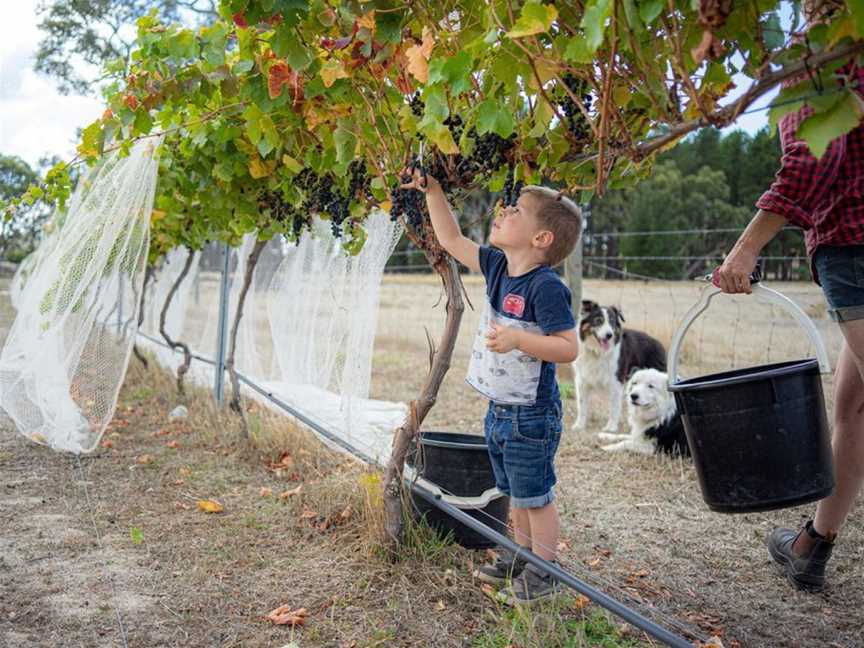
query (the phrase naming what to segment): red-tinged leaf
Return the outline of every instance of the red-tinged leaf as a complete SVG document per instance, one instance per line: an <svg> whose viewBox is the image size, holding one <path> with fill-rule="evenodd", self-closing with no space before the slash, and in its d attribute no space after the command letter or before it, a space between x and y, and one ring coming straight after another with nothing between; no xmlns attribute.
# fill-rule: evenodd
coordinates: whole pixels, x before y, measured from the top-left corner
<svg viewBox="0 0 864 648"><path fill-rule="evenodd" d="M132 110L137 110L139 104L137 98L133 95L130 94L125 96L123 102L125 106Z"/></svg>
<svg viewBox="0 0 864 648"><path fill-rule="evenodd" d="M272 494L272 490L268 487L261 487L260 490L260 496L263 497L270 497Z"/></svg>
<svg viewBox="0 0 864 648"><path fill-rule="evenodd" d="M104 448L109 449L113 448L114 443L110 439L106 439L101 442L101 446Z"/></svg>
<svg viewBox="0 0 864 648"><path fill-rule="evenodd" d="M271 99L276 99L281 95L283 86L288 84L290 80L292 72L291 68L285 62L279 61L270 66L268 73L268 91Z"/></svg>
<svg viewBox="0 0 864 648"><path fill-rule="evenodd" d="M281 13L276 13L269 18L267 22L272 26L275 26L283 22L283 17Z"/></svg>
<svg viewBox="0 0 864 648"><path fill-rule="evenodd" d="M112 119L114 115L113 116L113 111L109 108L104 111L102 118L105 121Z"/></svg>
<svg viewBox="0 0 864 648"><path fill-rule="evenodd" d="M233 15L232 18L235 24L239 27L244 28L248 28L248 23L243 12L238 12Z"/></svg>
<svg viewBox="0 0 864 648"><path fill-rule="evenodd" d="M294 461L292 455L285 450L276 461L270 461L267 465L267 469L277 473L278 474L294 465Z"/></svg>

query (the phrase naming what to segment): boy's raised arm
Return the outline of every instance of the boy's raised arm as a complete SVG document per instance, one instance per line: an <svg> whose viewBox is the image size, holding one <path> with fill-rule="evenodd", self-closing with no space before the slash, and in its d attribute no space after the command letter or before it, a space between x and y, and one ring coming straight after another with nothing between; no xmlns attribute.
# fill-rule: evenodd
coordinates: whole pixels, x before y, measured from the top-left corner
<svg viewBox="0 0 864 648"><path fill-rule="evenodd" d="M480 272L479 251L479 245L463 235L456 219L450 208L445 195L438 182L432 177L427 175L424 180L420 175L419 171L415 171L412 181L401 185L402 188L410 188L419 190L425 193L427 206L434 231L443 248L458 261L473 271Z"/></svg>

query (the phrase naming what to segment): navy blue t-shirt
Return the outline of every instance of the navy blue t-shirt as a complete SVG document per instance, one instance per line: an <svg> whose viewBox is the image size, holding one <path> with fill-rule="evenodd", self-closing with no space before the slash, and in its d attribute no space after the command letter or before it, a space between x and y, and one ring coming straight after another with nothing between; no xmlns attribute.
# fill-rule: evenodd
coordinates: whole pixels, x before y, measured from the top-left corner
<svg viewBox="0 0 864 648"><path fill-rule="evenodd" d="M575 328L575 323L571 309L571 293L558 275L548 266L542 265L520 276L512 277L508 275L506 258L502 250L482 245L479 251L480 266L486 281L486 306L474 343L467 381L485 396L496 403L547 406L560 400L554 363L543 361L516 350L501 355L486 348L486 334L492 321L500 325L514 327L536 334L550 334Z"/></svg>

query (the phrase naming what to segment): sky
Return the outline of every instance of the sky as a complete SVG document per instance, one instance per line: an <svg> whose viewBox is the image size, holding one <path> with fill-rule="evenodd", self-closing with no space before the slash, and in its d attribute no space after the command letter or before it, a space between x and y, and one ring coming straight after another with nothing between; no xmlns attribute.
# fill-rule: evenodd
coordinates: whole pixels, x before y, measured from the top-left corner
<svg viewBox="0 0 864 648"><path fill-rule="evenodd" d="M85 126L100 116L104 109L99 98L83 96L65 96L58 93L54 81L33 71L33 58L41 35L37 27L36 6L39 0L16 0L4 2L3 19L0 23L0 154L19 156L35 167L40 157L56 155L64 159L71 159L75 153L76 128ZM760 111L740 118L735 127L754 132L767 123L767 111ZM740 93L746 88L747 78L737 78ZM773 93L760 101L755 107L764 106L770 103Z"/></svg>

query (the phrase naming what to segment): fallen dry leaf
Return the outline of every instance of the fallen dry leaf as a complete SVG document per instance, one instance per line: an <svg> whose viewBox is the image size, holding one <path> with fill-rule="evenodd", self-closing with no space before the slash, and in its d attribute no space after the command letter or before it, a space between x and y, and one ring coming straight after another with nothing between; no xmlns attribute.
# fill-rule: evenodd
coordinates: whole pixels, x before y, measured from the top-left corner
<svg viewBox="0 0 864 648"><path fill-rule="evenodd" d="M300 493L304 485L301 484L296 487L292 489L283 492L279 494L279 498L284 500L289 498Z"/></svg>
<svg viewBox="0 0 864 648"><path fill-rule="evenodd" d="M590 604L591 600L585 595L580 594L576 596L572 607L576 610L582 610Z"/></svg>
<svg viewBox="0 0 864 648"><path fill-rule="evenodd" d="M436 604L436 610L440 611L444 611L446 608L445 604L444 604L443 600L439 599Z"/></svg>
<svg viewBox="0 0 864 648"><path fill-rule="evenodd" d="M352 514L352 510L350 505L349 505L341 512L339 518L344 521L350 518Z"/></svg>
<svg viewBox="0 0 864 648"><path fill-rule="evenodd" d="M265 618L276 625L289 625L294 626L299 625L303 625L308 615L306 608L300 608L293 611L289 605L283 605L270 612Z"/></svg>
<svg viewBox="0 0 864 648"><path fill-rule="evenodd" d="M180 474L185 477L191 475L192 471L190 468L184 466L179 469Z"/></svg>
<svg viewBox="0 0 864 648"><path fill-rule="evenodd" d="M175 508L179 510L189 510L190 506L184 503L179 501L175 501L174 504Z"/></svg>
<svg viewBox="0 0 864 648"><path fill-rule="evenodd" d="M272 491L270 488L266 487L261 487L260 490L260 496L263 497L268 497L272 496Z"/></svg>
<svg viewBox="0 0 864 648"><path fill-rule="evenodd" d="M162 429L157 430L154 434L154 436L157 437L165 436L171 433L171 430L162 428L164 429Z"/></svg>
<svg viewBox="0 0 864 648"><path fill-rule="evenodd" d="M598 556L587 561L587 565L590 567L596 567L600 564L602 559Z"/></svg>
<svg viewBox="0 0 864 648"><path fill-rule="evenodd" d="M277 461L271 461L267 466L268 469L272 471L277 472L290 468L294 462L293 458L289 452L283 451Z"/></svg>
<svg viewBox="0 0 864 648"><path fill-rule="evenodd" d="M178 486L180 486L184 484L186 482L182 479L178 479L173 482L173 485Z"/></svg>
<svg viewBox="0 0 864 648"><path fill-rule="evenodd" d="M202 511L206 513L219 513L223 511L223 506L219 502L214 500L207 499L205 500L197 500L197 507Z"/></svg>
<svg viewBox="0 0 864 648"><path fill-rule="evenodd" d="M178 449L180 446L179 442L175 440L171 440L173 441L170 441L166 444L168 448L174 449Z"/></svg>
<svg viewBox="0 0 864 648"><path fill-rule="evenodd" d="M101 442L101 446L104 448L108 449L113 448L113 441L109 439L106 439Z"/></svg>
<svg viewBox="0 0 864 648"><path fill-rule="evenodd" d="M497 602L497 593L495 589L492 585L483 582L480 586L481 592L488 597Z"/></svg>
<svg viewBox="0 0 864 648"><path fill-rule="evenodd" d="M302 519L310 519L319 517L317 512L306 508L305 507L303 513L299 516L301 520Z"/></svg>
<svg viewBox="0 0 864 648"><path fill-rule="evenodd" d="M136 459L137 463L144 465L151 463L153 460L152 456L148 454L143 454L145 455L141 455Z"/></svg>

